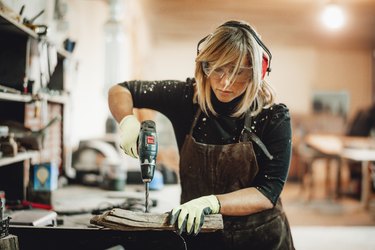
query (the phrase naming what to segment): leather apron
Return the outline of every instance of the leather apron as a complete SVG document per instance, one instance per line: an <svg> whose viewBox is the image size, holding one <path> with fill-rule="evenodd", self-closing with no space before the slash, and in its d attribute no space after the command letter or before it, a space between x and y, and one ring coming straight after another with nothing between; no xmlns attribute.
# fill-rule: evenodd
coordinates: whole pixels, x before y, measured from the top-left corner
<svg viewBox="0 0 375 250"><path fill-rule="evenodd" d="M251 123L251 115L246 113L243 132L238 143L219 145L205 144L196 142L192 135L194 128L201 113L199 107L189 133L186 137L180 153L180 176L182 192L181 193L181 204L193 199L206 195L227 193L249 187L259 170L253 146L254 141L263 150L268 157L272 158L264 145L256 135L249 130ZM249 215L245 216L223 216L224 228L222 235L223 242L214 242L227 249L294 249L289 224L286 217L279 199L273 208Z"/></svg>

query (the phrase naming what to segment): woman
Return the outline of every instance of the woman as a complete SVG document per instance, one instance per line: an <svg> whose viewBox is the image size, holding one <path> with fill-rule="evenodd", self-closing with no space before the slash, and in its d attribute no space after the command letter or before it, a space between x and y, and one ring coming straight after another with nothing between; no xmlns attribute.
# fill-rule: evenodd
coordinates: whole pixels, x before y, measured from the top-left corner
<svg viewBox="0 0 375 250"><path fill-rule="evenodd" d="M129 155L137 157L136 142L140 126L132 111L133 107L154 109L166 115L172 123L180 152L181 205L173 209L170 214L171 224L176 223L180 233L197 234L203 223L204 215L212 213L222 213L224 222L223 238L226 249L294 249L289 225L281 204L279 197L287 177L291 153L291 131L289 111L284 104L274 104L274 92L264 79L266 72L270 72L271 54L250 25L241 21L229 21L220 26L211 34L201 40L198 44L198 53L196 60L195 79L189 79L185 82L177 81L134 81L122 83L111 88L109 95L109 104L112 114L119 123L123 150Z"/></svg>

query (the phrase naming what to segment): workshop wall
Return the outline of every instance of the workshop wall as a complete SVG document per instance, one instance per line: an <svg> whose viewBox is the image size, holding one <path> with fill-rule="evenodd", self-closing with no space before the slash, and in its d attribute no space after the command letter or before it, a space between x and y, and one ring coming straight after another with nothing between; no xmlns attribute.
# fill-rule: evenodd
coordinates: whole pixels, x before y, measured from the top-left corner
<svg viewBox="0 0 375 250"><path fill-rule="evenodd" d="M285 103L289 106L292 112L306 114L311 112L313 92L318 90L329 91L347 91L350 96L350 103L349 118L359 109L371 103L372 59L372 52L367 49L336 48L319 46L313 43L300 45L280 43L273 41L269 41L264 37L273 54L272 67L272 72L267 79L276 89L278 101ZM71 114L72 126L72 143L77 144L80 139L99 137L105 132L105 120L109 114L106 98L106 94L103 90L104 78L104 49L103 26L108 16L108 1L83 1L69 0L59 1L66 3L67 9L65 19L67 25L63 32L58 32L56 22L53 18L53 1L42 0L16 1L7 0L6 3L18 11L23 3L27 4L25 14L32 16L45 6L47 11L45 17L47 22L51 23L51 34L57 43L68 37L78 42L72 57L75 68L74 82L71 90L72 110ZM145 23L142 10L136 1L125 1L127 5L125 11L124 29L132 39L132 54L122 56L130 56L134 66L128 79L178 79L183 80L194 75L195 43L201 38L191 39L182 39L177 38L172 41L160 43L148 35L148 27Z"/></svg>
<svg viewBox="0 0 375 250"><path fill-rule="evenodd" d="M77 65L76 79L71 93L72 97L72 141L73 145L78 144L79 140L99 137L103 135L105 131L105 121L108 115L107 96L104 92L104 47L103 26L106 20L108 13L108 7L105 1L67 1L69 10L67 16L69 23L69 31L67 35L73 40L78 41L73 55L73 59Z"/></svg>
<svg viewBox="0 0 375 250"><path fill-rule="evenodd" d="M272 71L266 79L275 89L277 94L277 100L287 104L293 113L306 114L312 112L312 98L314 91L347 91L350 97L349 118L353 116L358 109L371 104L371 51L364 49L343 49L323 48L317 47L313 44L310 46L291 46L275 43L271 43L269 46L273 54L272 67ZM196 44L195 41L175 41L167 44L154 44L147 59L144 63L145 64L143 77L147 79L178 79L183 80L194 75L194 65Z"/></svg>
<svg viewBox="0 0 375 250"><path fill-rule="evenodd" d="M279 101L287 103L292 112L302 114L307 114L312 112L312 99L314 91L343 91L349 93L349 103L348 118L350 119L356 112L360 108L368 106L371 102L371 51L366 49L347 49L325 48L317 47L313 44L310 46L281 46L276 44L271 47L273 52L272 71L269 78L269 82L275 87Z"/></svg>
<svg viewBox="0 0 375 250"><path fill-rule="evenodd" d="M110 114L107 102L107 94L108 86L105 86L105 68L106 64L105 57L105 25L109 18L109 1L87 1L65 0L68 4L69 10L67 17L70 24L69 35L72 39L77 41L77 47L73 57L77 64L77 72L76 83L72 91L72 103L73 101L72 119L73 127L72 136L73 146L83 139L98 138L104 135L105 131L105 123L107 118ZM115 56L126 57L130 62L129 68L124 68L124 78L112 83L115 84L122 81L142 78L144 66L144 62L149 61L148 52L150 48L147 29L144 25L142 18L143 14L136 1L123 1L124 5L122 22L124 34L128 39L126 42L127 50L130 54L117 55ZM116 58L112 59L117 62Z"/></svg>

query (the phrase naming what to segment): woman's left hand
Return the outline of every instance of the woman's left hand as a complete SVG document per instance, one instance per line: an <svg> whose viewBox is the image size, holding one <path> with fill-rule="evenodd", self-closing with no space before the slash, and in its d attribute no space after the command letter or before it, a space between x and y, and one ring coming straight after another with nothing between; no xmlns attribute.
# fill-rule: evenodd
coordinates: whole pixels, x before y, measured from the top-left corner
<svg viewBox="0 0 375 250"><path fill-rule="evenodd" d="M181 205L173 209L170 214L170 225L176 224L175 223L178 218L177 226L180 234L183 232L190 234L194 231L194 235L197 235L201 229L204 221L204 216L210 214L214 214L219 213L220 209L220 203L215 195L208 195L210 196L205 196L192 200Z"/></svg>

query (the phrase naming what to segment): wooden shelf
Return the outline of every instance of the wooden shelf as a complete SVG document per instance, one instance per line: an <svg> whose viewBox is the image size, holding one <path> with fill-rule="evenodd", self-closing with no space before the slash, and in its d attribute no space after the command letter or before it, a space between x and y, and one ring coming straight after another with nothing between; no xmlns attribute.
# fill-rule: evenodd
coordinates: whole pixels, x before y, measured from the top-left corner
<svg viewBox="0 0 375 250"><path fill-rule="evenodd" d="M0 75L0 83L1 87L0 96L0 116L1 120L7 120L17 122L25 127L35 130L40 129L45 118L49 120L59 115L62 119L67 113L65 104L69 104L69 94L65 90L65 81L66 65L69 61L71 54L63 48L59 48L48 36L40 35L27 25L24 25L16 13L10 13L0 10L0 44L4 51L1 51L0 72L5 73ZM65 127L62 121L59 126L55 126L47 131L45 139L46 147L40 150L21 152L13 157L0 157L0 190L4 190L9 198L15 200L23 200L27 198L26 192L27 188L27 179L30 177L28 172L31 165L43 161L54 161L62 168L66 169L70 163L70 151L66 150L64 146ZM47 59L33 46L42 44L57 47L48 51L57 55L48 54L48 56L57 56L57 64L47 83L42 88L38 89L32 93L23 93L23 84L25 80L25 76L30 68ZM42 101L47 112L38 112L39 101ZM30 56L35 52L37 56L34 63L30 63Z"/></svg>
<svg viewBox="0 0 375 250"><path fill-rule="evenodd" d="M36 100L40 98L40 99L44 100L45 99L50 102L64 104L68 101L68 97L65 95L56 95L40 94L39 98L37 98L34 97L28 94L23 95L21 94L8 93L0 92L0 101L3 100L7 101L26 102L24 103L30 102Z"/></svg>
<svg viewBox="0 0 375 250"><path fill-rule="evenodd" d="M69 98L65 95L47 95L44 97L48 100L47 101L55 103L63 104L67 103L68 99Z"/></svg>
<svg viewBox="0 0 375 250"><path fill-rule="evenodd" d="M0 100L10 101L23 102L28 102L32 101L32 96L30 95L15 94L11 93L6 93L0 92Z"/></svg>
<svg viewBox="0 0 375 250"><path fill-rule="evenodd" d="M24 160L31 159L37 156L38 154L38 152L36 151L29 151L25 152L21 152L16 155L17 156L11 157L4 157L0 158L0 167L11 164L23 161Z"/></svg>
<svg viewBox="0 0 375 250"><path fill-rule="evenodd" d="M31 29L24 25L11 18L10 18L0 11L0 30L2 30L15 34L22 36L29 37L33 37L31 38L37 39L39 38L38 34ZM59 57L62 58L69 58L71 55L71 53L62 48L57 48L57 52Z"/></svg>
<svg viewBox="0 0 375 250"><path fill-rule="evenodd" d="M5 15L4 13L0 12L0 30L5 30L14 34L20 35L23 36L32 37L36 39L38 38L38 34L31 29L21 23L20 23L13 19Z"/></svg>

